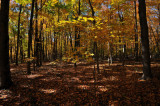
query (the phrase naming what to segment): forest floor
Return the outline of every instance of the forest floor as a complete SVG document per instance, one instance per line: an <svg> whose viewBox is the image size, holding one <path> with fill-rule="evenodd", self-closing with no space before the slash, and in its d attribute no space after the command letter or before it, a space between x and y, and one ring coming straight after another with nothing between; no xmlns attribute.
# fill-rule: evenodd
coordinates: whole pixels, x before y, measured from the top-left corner
<svg viewBox="0 0 160 106"><path fill-rule="evenodd" d="M17 105L24 106L53 106L51 105L70 106L78 105L82 106L86 105L87 106L126 106L124 105L133 106L145 105L150 106L156 106L160 105L160 63L156 62L152 62L151 67L152 65L152 70L154 78L151 80L146 81L142 81L138 80L142 74L142 64L138 62L136 63L132 61L125 62L125 66L121 66L119 62L115 62L109 66L107 62L100 62L100 74L95 73L96 80L94 80L93 73L94 69L94 65L90 63L79 63L76 69L74 68L72 64L60 62L48 62L44 63L42 67L37 68L36 71L32 71L32 75L27 75L26 70L26 64L21 64L18 66L11 64L12 79L14 83L14 86L7 90L0 90L0 106L12 106L10 105L17 106Z"/></svg>

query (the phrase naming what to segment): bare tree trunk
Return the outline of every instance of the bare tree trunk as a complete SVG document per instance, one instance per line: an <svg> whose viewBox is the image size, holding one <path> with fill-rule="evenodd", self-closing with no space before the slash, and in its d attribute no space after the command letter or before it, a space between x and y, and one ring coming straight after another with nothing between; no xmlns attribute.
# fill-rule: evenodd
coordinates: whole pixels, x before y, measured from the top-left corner
<svg viewBox="0 0 160 106"><path fill-rule="evenodd" d="M135 61L138 61L138 32L137 19L137 10L136 1L134 1L135 9Z"/></svg>
<svg viewBox="0 0 160 106"><path fill-rule="evenodd" d="M35 27L35 53L34 54L36 58L36 66L40 67L38 66L40 66L39 61L40 61L39 58L39 43L40 45L39 41L38 28L38 7L37 2L39 1L36 0L35 4L35 8L36 12L35 15L36 20Z"/></svg>
<svg viewBox="0 0 160 106"><path fill-rule="evenodd" d="M28 36L28 59L30 59L30 54L32 43L32 39L33 29L32 24L33 26L33 20L34 6L34 0L32 0L32 6L31 11L30 24ZM31 74L30 66L31 62L29 61L28 60L27 67L27 73L30 74Z"/></svg>
<svg viewBox="0 0 160 106"><path fill-rule="evenodd" d="M10 72L9 57L9 40L8 29L9 13L9 0L1 0L0 9L0 89L5 88L7 88L11 86L12 84Z"/></svg>
<svg viewBox="0 0 160 106"><path fill-rule="evenodd" d="M77 47L80 47L80 32L78 27L76 25L75 27L75 51L77 52ZM78 11L78 16L82 15L81 14L81 6L80 8L81 3L80 0L79 1L78 6L79 4ZM75 68L77 66L75 62L74 65ZM75 54L79 55L79 53L77 53ZM76 21L78 18L77 16Z"/></svg>
<svg viewBox="0 0 160 106"><path fill-rule="evenodd" d="M139 2L139 15L140 19L141 33L142 50L142 56L143 70L143 74L141 79L147 80L148 79L152 78L152 75L150 65L150 56L149 45L148 32L148 28L146 16L146 7L145 0L138 0Z"/></svg>
<svg viewBox="0 0 160 106"><path fill-rule="evenodd" d="M42 66L42 54L43 56L42 49L42 36L43 24L42 20L41 19L40 28L40 34L39 38L40 42L40 54L39 52L40 56L40 60L39 58L40 62L40 66ZM42 0L41 1L41 8L42 8ZM41 9L41 13L42 13L42 9Z"/></svg>
<svg viewBox="0 0 160 106"><path fill-rule="evenodd" d="M97 72L100 73L99 68L99 56L97 43L98 42L94 41L94 51L96 55L95 55L97 66ZM95 13L92 5L90 0L89 0L89 4L92 12L92 17L96 16L95 15ZM95 21L94 19L93 24L95 27Z"/></svg>
<svg viewBox="0 0 160 106"><path fill-rule="evenodd" d="M21 15L22 5L20 5L20 8L18 22L18 29L17 40L17 44L16 57L16 64L18 67L18 56L19 50L20 36L20 23Z"/></svg>

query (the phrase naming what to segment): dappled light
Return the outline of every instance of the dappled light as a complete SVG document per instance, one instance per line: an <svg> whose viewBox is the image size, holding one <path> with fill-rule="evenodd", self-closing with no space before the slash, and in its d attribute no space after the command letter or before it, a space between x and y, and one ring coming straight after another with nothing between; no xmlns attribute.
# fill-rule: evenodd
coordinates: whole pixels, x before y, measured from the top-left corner
<svg viewBox="0 0 160 106"><path fill-rule="evenodd" d="M83 90L88 89L91 87L87 85L78 85L77 87L80 89L85 89Z"/></svg>
<svg viewBox="0 0 160 106"><path fill-rule="evenodd" d="M103 86L98 86L98 87L100 91L105 92L109 90L107 87Z"/></svg>
<svg viewBox="0 0 160 106"><path fill-rule="evenodd" d="M40 89L41 92L49 94L54 93L56 93L56 90L52 89Z"/></svg>
<svg viewBox="0 0 160 106"><path fill-rule="evenodd" d="M0 100L8 101L8 98L11 97L12 91L8 90L0 90Z"/></svg>
<svg viewBox="0 0 160 106"><path fill-rule="evenodd" d="M119 62L117 65L112 65L108 66L108 64L104 66L103 62L101 66L102 67L100 75L96 72L94 77L94 68L85 68L91 64L79 64L79 65L76 69L71 67L65 67L69 65L64 65L65 68L61 67L53 68L56 64L52 68L52 65L48 66L45 65L39 68L39 71L35 71L34 74L26 75L25 71L22 73L18 73L19 71L13 65L13 78L17 85L15 88L13 85L8 94L8 91L2 90L3 94L0 95L1 99L3 99L2 104L8 104L10 100L16 105L17 104L21 105L21 104L26 103L24 104L35 102L39 104L47 105L47 103L52 104L61 104L65 105L70 104L83 104L84 101L87 104L97 104L93 101L99 101L98 103L115 105L123 103L128 105L135 101L134 103L138 104L140 103L140 99L144 99L144 103L149 98L156 96L156 103L160 98L159 93L153 93L147 98L140 96L139 93L140 92L144 95L148 95L148 91L153 92L155 88L160 93L158 82L160 81L155 78L152 82L148 81L138 80L138 79L142 74L142 69L138 65L128 66L127 64L124 66L118 66ZM154 84L157 83L154 87L149 87ZM19 68L24 66L22 64ZM158 68L155 69L159 72ZM145 86L148 86L146 90ZM22 103L21 99L23 99L23 103ZM136 95L139 95L138 97L138 99ZM14 102L12 100L16 101Z"/></svg>
<svg viewBox="0 0 160 106"><path fill-rule="evenodd" d="M0 106L160 106L160 0L0 0L0 83Z"/></svg>
<svg viewBox="0 0 160 106"><path fill-rule="evenodd" d="M30 79L34 79L42 76L44 75L36 74L34 75L27 75L26 77Z"/></svg>

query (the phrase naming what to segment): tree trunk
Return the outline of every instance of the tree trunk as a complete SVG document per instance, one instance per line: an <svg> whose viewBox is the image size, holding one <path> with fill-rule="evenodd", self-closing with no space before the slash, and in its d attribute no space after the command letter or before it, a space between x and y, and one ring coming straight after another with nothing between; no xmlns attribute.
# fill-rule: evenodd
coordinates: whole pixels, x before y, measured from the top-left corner
<svg viewBox="0 0 160 106"><path fill-rule="evenodd" d="M137 10L136 1L134 1L135 9L135 61L138 61L138 32L137 19Z"/></svg>
<svg viewBox="0 0 160 106"><path fill-rule="evenodd" d="M1 0L0 7L0 89L2 88L6 88L10 87L12 83L11 78L10 72L9 57L9 40L8 29L9 13L9 0Z"/></svg>
<svg viewBox="0 0 160 106"><path fill-rule="evenodd" d="M149 45L148 32L148 28L146 16L146 7L145 0L139 0L139 15L140 19L141 33L142 50L142 56L143 70L143 74L141 79L147 80L148 79L152 78L152 75L150 65L150 56Z"/></svg>
<svg viewBox="0 0 160 106"><path fill-rule="evenodd" d="M77 52L77 47L80 47L80 32L78 26L75 26L75 52ZM78 5L79 6L78 9L78 16L82 15L81 14L81 9L80 4L81 6L81 1L79 0ZM78 64L74 63L74 67L77 67L77 65ZM78 18L77 16L75 20L79 19ZM79 55L79 53L75 53L78 55Z"/></svg>
<svg viewBox="0 0 160 106"><path fill-rule="evenodd" d="M38 66L40 66L39 61L40 61L39 58L40 60L39 55L39 43L40 45L39 41L38 30L38 9L37 0L36 0L35 4L35 8L36 12L35 15L36 21L35 25L36 23L35 28L35 52L34 56L36 57L36 66L40 67Z"/></svg>
<svg viewBox="0 0 160 106"><path fill-rule="evenodd" d="M97 54L95 55L97 66L97 72L100 73L99 68L99 52L98 54L99 51L98 50L97 41L94 41L94 54ZM92 17L96 16L95 15L95 12L92 5L90 0L89 0L89 4L92 12ZM95 27L95 23L96 23L94 19L93 24Z"/></svg>
<svg viewBox="0 0 160 106"><path fill-rule="evenodd" d="M16 64L18 67L18 58L19 50L20 36L20 23L21 15L22 5L20 5L20 8L18 22L18 29L17 40L17 44L16 57Z"/></svg>
<svg viewBox="0 0 160 106"><path fill-rule="evenodd" d="M40 27L40 37L39 35L40 43L40 60L39 58L40 62L40 66L42 66L42 57L43 55L42 50L43 52L42 47L42 34L43 26L43 22L41 20ZM42 4L42 0L41 0L41 4ZM41 5L41 7L42 7L42 6Z"/></svg>
<svg viewBox="0 0 160 106"><path fill-rule="evenodd" d="M32 6L31 11L30 24L28 38L28 59L30 59L30 54L32 43L32 39L33 29L32 24L33 26L33 20L34 6L34 0L32 0ZM29 61L28 60L27 67L27 73L30 74L31 74L30 66L31 62Z"/></svg>

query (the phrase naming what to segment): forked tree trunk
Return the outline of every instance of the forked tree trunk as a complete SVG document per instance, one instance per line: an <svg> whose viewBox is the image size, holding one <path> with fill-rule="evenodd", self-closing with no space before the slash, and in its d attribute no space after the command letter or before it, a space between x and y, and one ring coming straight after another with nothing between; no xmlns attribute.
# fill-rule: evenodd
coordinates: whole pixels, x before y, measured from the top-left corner
<svg viewBox="0 0 160 106"><path fill-rule="evenodd" d="M1 0L0 3L0 89L2 88L6 88L10 87L12 83L11 78L10 72L9 57L9 40L8 29L9 13L9 0Z"/></svg>
<svg viewBox="0 0 160 106"><path fill-rule="evenodd" d="M138 0L139 2L139 15L140 19L141 33L142 50L142 56L143 70L143 74L141 79L147 80L148 79L152 78L152 75L150 65L150 56L149 45L148 32L148 28L146 16L146 7L145 0Z"/></svg>

